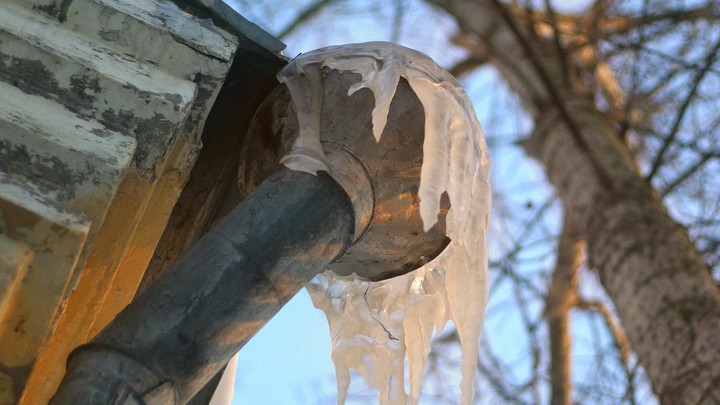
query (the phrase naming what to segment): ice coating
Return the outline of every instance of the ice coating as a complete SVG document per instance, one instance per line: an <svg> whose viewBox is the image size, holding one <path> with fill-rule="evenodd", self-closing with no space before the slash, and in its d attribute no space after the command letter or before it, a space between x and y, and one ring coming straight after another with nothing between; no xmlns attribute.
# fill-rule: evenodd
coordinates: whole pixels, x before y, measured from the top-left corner
<svg viewBox="0 0 720 405"><path fill-rule="evenodd" d="M452 241L439 256L419 269L402 276L379 282L367 282L354 277L340 277L329 271L318 276L307 286L315 306L325 311L330 327L338 385L338 403L344 403L350 380L349 369L359 370L369 385L379 389L380 404L418 403L432 332L440 333L449 318L455 323L462 346L461 379L461 404L471 404L479 340L487 298L487 232L490 209L490 164L483 135L470 101L455 79L423 53L383 41L327 47L300 55L278 74L278 79L289 87L298 115L300 132L291 151L280 161L291 169L315 173L319 170L328 170L320 144L320 121L323 91L321 73L322 67L359 73L363 79L349 88L349 95L362 88L370 88L375 98L372 120L374 137L380 142L393 96L400 78L406 79L423 106L425 113L425 133L419 190L420 214L426 231L437 222L441 195L447 191L451 206L447 216L447 234ZM404 386L404 361L407 356L410 395L408 399Z"/></svg>

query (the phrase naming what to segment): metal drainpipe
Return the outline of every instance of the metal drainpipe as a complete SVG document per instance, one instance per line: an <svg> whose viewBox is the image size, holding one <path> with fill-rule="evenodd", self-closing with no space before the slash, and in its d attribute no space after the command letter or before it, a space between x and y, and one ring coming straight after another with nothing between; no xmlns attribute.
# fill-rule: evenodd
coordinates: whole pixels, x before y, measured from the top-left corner
<svg viewBox="0 0 720 405"><path fill-rule="evenodd" d="M347 249L352 240L354 231L354 213L350 199L337 182L324 172L313 175L281 168L260 184L253 193L198 242L140 297L119 314L113 322L89 343L76 349L69 358L68 369L59 389L50 403L54 405L111 404L182 404L186 402L307 282Z"/></svg>
<svg viewBox="0 0 720 405"><path fill-rule="evenodd" d="M424 132L424 110L408 83L399 81L381 145L373 139L370 112L375 102L370 91L360 91L349 97L346 92L359 76L348 72L323 71L324 93L322 102L321 139L326 161L334 177L322 171L317 176L282 168L267 175L291 146L298 131L297 117L286 87L280 86L268 96L257 111L240 152L239 189L246 198L140 296L127 307L91 342L78 348L69 356L68 369L51 405L186 404L269 319L313 276L327 268L341 275L356 274L372 281L390 278L415 269L441 252L449 242L445 234L445 217L448 204L444 200L437 224L425 233L419 214L418 191Z"/></svg>

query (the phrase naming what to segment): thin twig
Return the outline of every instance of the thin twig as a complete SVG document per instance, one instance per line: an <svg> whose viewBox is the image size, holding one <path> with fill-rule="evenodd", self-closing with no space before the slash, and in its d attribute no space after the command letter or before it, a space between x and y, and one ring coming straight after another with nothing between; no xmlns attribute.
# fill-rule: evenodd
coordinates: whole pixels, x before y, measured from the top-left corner
<svg viewBox="0 0 720 405"><path fill-rule="evenodd" d="M629 367L631 348L629 341L623 329L604 303L597 301L589 301L581 299L578 299L575 307L586 310L593 310L600 314L607 326L614 340L615 345L623 362Z"/></svg>
<svg viewBox="0 0 720 405"><path fill-rule="evenodd" d="M680 185L684 182L691 176L704 166L711 158L719 156L713 153L704 153L700 155L700 159L678 176L671 182L662 189L661 194L664 197L672 192Z"/></svg>

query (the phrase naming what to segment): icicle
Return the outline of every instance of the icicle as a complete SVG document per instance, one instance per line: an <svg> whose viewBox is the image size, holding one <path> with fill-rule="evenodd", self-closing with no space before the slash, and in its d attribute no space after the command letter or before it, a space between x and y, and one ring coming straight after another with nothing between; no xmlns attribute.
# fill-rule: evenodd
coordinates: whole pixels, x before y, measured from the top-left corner
<svg viewBox="0 0 720 405"><path fill-rule="evenodd" d="M327 170L320 145L319 127L322 98L320 70L324 67L358 73L363 78L349 89L349 95L362 88L369 88L376 99L372 114L373 133L378 143L385 126L390 105L400 77L405 78L422 103L426 118L419 195L421 217L426 231L436 223L442 193L448 192L451 207L447 216L447 234L452 240L446 250L422 268L393 279L371 283L352 277L340 277L329 271L318 276L307 286L315 306L325 311L330 327L338 384L338 404L344 403L350 380L349 369L359 370L370 386L377 387L381 404L404 404L408 399L404 386L404 360L407 355L411 404L417 404L433 331L439 334L449 318L455 323L462 346L461 404L471 404L481 328L487 299L487 232L490 209L490 164L483 135L470 101L455 79L422 53L389 43L372 42L328 47L304 54L294 60L278 74L279 81L288 84L298 115L300 133L291 151L282 161L288 168L314 173L318 170Z"/></svg>

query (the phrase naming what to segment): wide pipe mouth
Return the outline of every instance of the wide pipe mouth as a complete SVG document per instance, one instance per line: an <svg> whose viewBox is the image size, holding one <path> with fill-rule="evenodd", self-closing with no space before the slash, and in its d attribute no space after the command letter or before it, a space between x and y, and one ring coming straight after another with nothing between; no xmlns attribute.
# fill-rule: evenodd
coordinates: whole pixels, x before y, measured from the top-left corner
<svg viewBox="0 0 720 405"><path fill-rule="evenodd" d="M390 107L381 141L377 142L373 134L372 112L375 102L372 92L362 88L349 97L347 89L359 81L360 75L346 71L322 69L322 101L320 121L320 140L330 175L341 185L351 199L356 217L354 241L345 254L329 265L328 269L342 276L354 275L367 280L378 281L405 274L422 266L438 256L450 244L446 232L445 218L449 207L449 200L446 196L441 199L438 222L425 233L420 212L420 201L418 196L423 158L425 119L424 109L417 96L404 79L400 80ZM241 196L248 195L291 149L300 131L296 111L287 87L280 84L263 102L255 114L242 145L238 181Z"/></svg>

